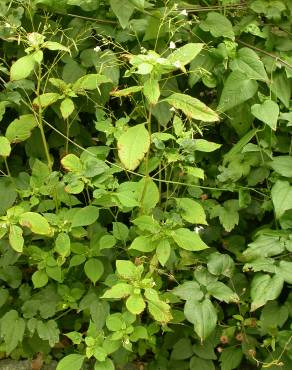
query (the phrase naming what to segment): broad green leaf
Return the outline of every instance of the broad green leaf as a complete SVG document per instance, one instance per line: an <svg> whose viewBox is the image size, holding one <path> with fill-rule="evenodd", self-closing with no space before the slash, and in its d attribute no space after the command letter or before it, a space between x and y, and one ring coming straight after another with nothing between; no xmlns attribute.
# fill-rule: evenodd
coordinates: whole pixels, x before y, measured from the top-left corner
<svg viewBox="0 0 292 370"><path fill-rule="evenodd" d="M118 275L127 280L134 280L140 277L142 272L143 272L143 268L142 264L141 267L136 266L133 262L125 260L117 260L116 263L116 268Z"/></svg>
<svg viewBox="0 0 292 370"><path fill-rule="evenodd" d="M84 355L76 354L71 354L61 359L61 360L58 364L56 370L80 370L82 367L85 357Z"/></svg>
<svg viewBox="0 0 292 370"><path fill-rule="evenodd" d="M235 37L232 25L228 18L223 15L219 13L213 12L208 12L207 15L206 19L200 23L200 28L207 32L208 31L215 37L225 37L234 40Z"/></svg>
<svg viewBox="0 0 292 370"><path fill-rule="evenodd" d="M133 241L129 249L138 250L138 251L148 253L153 251L156 247L156 243L152 242L152 240L150 236L137 236Z"/></svg>
<svg viewBox="0 0 292 370"><path fill-rule="evenodd" d="M34 233L42 235L50 235L52 231L48 222L43 216L37 213L33 212L25 212L20 216L19 221L20 225L23 226L27 227Z"/></svg>
<svg viewBox="0 0 292 370"><path fill-rule="evenodd" d="M202 139L195 139L194 142L194 150L205 152L212 152L220 148L222 145Z"/></svg>
<svg viewBox="0 0 292 370"><path fill-rule="evenodd" d="M188 43L183 46L177 49L168 56L167 59L170 63L174 64L178 62L183 66L184 66L189 63L200 53L202 49L204 44L200 43Z"/></svg>
<svg viewBox="0 0 292 370"><path fill-rule="evenodd" d="M131 285L124 283L118 283L112 287L103 294L102 298L111 299L119 299L124 298L130 295L131 294L133 289Z"/></svg>
<svg viewBox="0 0 292 370"><path fill-rule="evenodd" d="M0 136L0 156L4 157L8 157L10 155L11 151L11 146L9 140L5 137L4 136Z"/></svg>
<svg viewBox="0 0 292 370"><path fill-rule="evenodd" d="M230 74L225 81L217 110L221 112L224 112L232 108L237 106L250 99L254 96L258 88L257 82L248 78L245 74L239 71L235 71L230 73Z"/></svg>
<svg viewBox="0 0 292 370"><path fill-rule="evenodd" d="M146 177L139 181L137 188L137 198L140 203L141 210L145 213L149 213L157 204L159 201L160 193L159 195L159 190L157 186L153 180L149 177Z"/></svg>
<svg viewBox="0 0 292 370"><path fill-rule="evenodd" d="M249 271L251 270L255 272L259 272L264 271L262 272L276 273L276 271L275 260L271 258L262 258L260 257L250 262L245 264L243 268L243 271Z"/></svg>
<svg viewBox="0 0 292 370"><path fill-rule="evenodd" d="M59 98L60 100L61 95L57 93L45 93L37 97L33 100L33 106L37 107L46 108L51 105L55 103Z"/></svg>
<svg viewBox="0 0 292 370"><path fill-rule="evenodd" d="M9 355L17 346L23 339L25 328L25 321L19 317L17 310L10 310L4 314L1 318L0 323L0 337L4 340L5 346L5 352Z"/></svg>
<svg viewBox="0 0 292 370"><path fill-rule="evenodd" d="M164 100L175 108L180 110L188 117L198 120L206 122L214 122L219 120L218 114L199 100L188 95L179 93L175 93L164 99Z"/></svg>
<svg viewBox="0 0 292 370"><path fill-rule="evenodd" d="M23 232L21 228L19 226L15 225L10 225L9 232L9 242L11 246L16 252L21 253L23 252L23 247L24 243Z"/></svg>
<svg viewBox="0 0 292 370"><path fill-rule="evenodd" d="M260 307L266 304L267 301L273 300L277 298L280 294L282 290L283 286L284 280L281 276L277 275L271 276L267 274L259 274L261 273L255 275L251 283L251 289L250 293L252 301L251 306L251 311L254 311Z"/></svg>
<svg viewBox="0 0 292 370"><path fill-rule="evenodd" d="M59 337L60 331L58 327L57 322L54 320L50 320L45 322L39 321L38 322L37 327L37 331L40 338L48 341L50 346L52 347L57 343L59 342Z"/></svg>
<svg viewBox="0 0 292 370"><path fill-rule="evenodd" d="M284 261L280 261L279 265L276 269L276 274L282 277L288 284L292 284L292 262Z"/></svg>
<svg viewBox="0 0 292 370"><path fill-rule="evenodd" d="M181 338L175 344L171 353L171 360L182 360L187 359L191 357L193 353L191 340L188 338Z"/></svg>
<svg viewBox="0 0 292 370"><path fill-rule="evenodd" d="M209 284L206 289L207 289L208 294L221 301L223 301L227 303L234 302L239 302L239 298L237 294L231 290L228 286L221 282L217 281Z"/></svg>
<svg viewBox="0 0 292 370"><path fill-rule="evenodd" d="M292 157L287 155L281 155L283 156L278 156L273 158L273 159L269 164L274 170L282 176L287 177L292 177Z"/></svg>
<svg viewBox="0 0 292 370"><path fill-rule="evenodd" d="M84 90L92 90L97 89L100 85L104 83L111 82L111 80L107 77L103 75L97 74L88 74L78 79L73 85L72 89L76 92Z"/></svg>
<svg viewBox="0 0 292 370"><path fill-rule="evenodd" d="M57 51L61 51L70 52L70 49L63 45L57 42L51 41L46 41L42 46L47 49L54 51L59 50Z"/></svg>
<svg viewBox="0 0 292 370"><path fill-rule="evenodd" d="M279 113L279 108L278 104L271 100L265 100L264 103L260 104L254 104L251 108L251 113L258 119L266 124L271 127L272 130L276 130Z"/></svg>
<svg viewBox="0 0 292 370"><path fill-rule="evenodd" d="M186 220L188 222L194 224L202 224L207 225L206 216L205 212L201 204L189 198L175 198L180 215L181 214L182 218Z"/></svg>
<svg viewBox="0 0 292 370"><path fill-rule="evenodd" d="M10 80L15 81L27 78L32 72L34 69L36 63L34 58L33 55L26 55L26 56L19 58L16 62L12 64L12 66L10 70Z"/></svg>
<svg viewBox="0 0 292 370"><path fill-rule="evenodd" d="M243 252L243 255L248 261L264 257L271 257L282 253L285 249L285 244L278 236L268 235L259 235L253 242L248 244L248 248Z"/></svg>
<svg viewBox="0 0 292 370"><path fill-rule="evenodd" d="M138 166L144 157L150 146L150 136L148 132L145 128L144 124L139 124L130 128L124 133L120 136L117 143L118 149L118 154L121 161L125 168L129 170L135 170Z"/></svg>
<svg viewBox="0 0 292 370"><path fill-rule="evenodd" d="M126 306L129 312L130 312L135 315L137 315L141 314L144 310L146 306L144 300L140 294L131 294L126 301Z"/></svg>
<svg viewBox="0 0 292 370"><path fill-rule="evenodd" d="M31 135L31 131L38 125L35 116L31 114L26 114L28 115L23 115L11 122L8 127L5 135L7 139L8 139L10 143L15 143L27 140Z"/></svg>
<svg viewBox="0 0 292 370"><path fill-rule="evenodd" d="M54 248L57 253L64 258L70 255L70 244L71 244L69 235L66 233L59 233L57 237L55 243L55 248Z"/></svg>
<svg viewBox="0 0 292 370"><path fill-rule="evenodd" d="M158 101L160 96L160 90L159 83L157 80L150 77L144 84L143 88L143 92L145 96L149 103L153 105L157 104Z"/></svg>
<svg viewBox="0 0 292 370"><path fill-rule="evenodd" d="M133 86L120 90L116 90L111 92L111 95L117 97L121 97L130 95L137 92L141 91L144 88L141 86Z"/></svg>
<svg viewBox="0 0 292 370"><path fill-rule="evenodd" d="M16 186L15 188L15 183L11 181L12 180L7 177L0 177L0 214L1 216L5 214L8 209L12 207L17 197Z"/></svg>
<svg viewBox="0 0 292 370"><path fill-rule="evenodd" d="M149 312L153 317L155 320L163 324L165 324L169 322L172 318L172 316L170 310L170 306L166 303L165 302L160 300L160 301L153 300L153 301L147 299L147 305Z"/></svg>
<svg viewBox="0 0 292 370"><path fill-rule="evenodd" d="M74 104L72 100L73 99L67 98L63 100L60 105L60 110L63 118L66 119L73 113L75 106L74 108Z"/></svg>
<svg viewBox="0 0 292 370"><path fill-rule="evenodd" d="M69 171L75 173L80 174L82 171L83 173L83 168L82 164L80 160L76 155L72 154L69 154L62 158L61 162L64 168Z"/></svg>
<svg viewBox="0 0 292 370"><path fill-rule="evenodd" d="M156 256L159 262L162 266L165 266L170 256L171 251L171 247L169 241L166 239L162 239L158 244L156 250Z"/></svg>
<svg viewBox="0 0 292 370"><path fill-rule="evenodd" d="M125 242L127 240L129 235L129 231L128 227L124 224L120 222L114 222L112 223L113 227L113 237L114 235L115 239L120 240Z"/></svg>
<svg viewBox="0 0 292 370"><path fill-rule="evenodd" d="M271 193L273 203L275 211L276 217L279 218L284 214L286 210L292 209L292 187L289 183L288 181L277 180L275 184L272 188Z"/></svg>
<svg viewBox="0 0 292 370"><path fill-rule="evenodd" d="M231 70L235 71L239 71L245 74L248 78L252 79L268 81L269 80L262 61L260 59L257 53L250 48L244 47L239 50L236 57L230 64Z"/></svg>
<svg viewBox="0 0 292 370"><path fill-rule="evenodd" d="M284 104L286 108L289 108L289 104L291 97L291 88L290 79L288 79L285 73L286 72L279 72L277 73L273 73L271 86L271 90L276 97Z"/></svg>
<svg viewBox="0 0 292 370"><path fill-rule="evenodd" d="M110 5L114 13L117 17L122 28L126 28L128 24L135 7L134 6L129 0L110 0Z"/></svg>
<svg viewBox="0 0 292 370"><path fill-rule="evenodd" d="M190 361L190 370L198 370L196 369L205 370L215 370L215 366L212 360L200 358L196 356L193 356Z"/></svg>
<svg viewBox="0 0 292 370"><path fill-rule="evenodd" d="M214 275L223 275L229 277L231 277L234 271L235 266L234 262L231 257L227 254L223 254L217 252L213 253L212 253L208 259L207 267L209 272Z"/></svg>
<svg viewBox="0 0 292 370"><path fill-rule="evenodd" d="M219 205L219 204L213 207L210 212L210 216L211 218L215 217L219 217L220 222L226 231L230 232L237 224L238 226L239 219L239 215L238 211L239 209L239 205L238 200L232 199L231 199L224 202L223 206Z"/></svg>
<svg viewBox="0 0 292 370"><path fill-rule="evenodd" d="M194 281L188 281L176 287L172 290L172 293L184 300L198 300L198 301L202 299L204 295L202 291L201 292L200 287L198 283Z"/></svg>
<svg viewBox="0 0 292 370"><path fill-rule="evenodd" d="M230 347L228 348L224 348L220 356L221 369L224 370L229 370L238 369L240 368L240 364L242 360L243 356L243 352L241 348L234 348Z"/></svg>
<svg viewBox="0 0 292 370"><path fill-rule="evenodd" d="M205 340L213 331L215 329L217 321L217 313L215 308L212 303L209 299L205 299L199 303L197 300L187 300L184 308L184 312L186 319L190 322L194 324L194 329L197 335L200 337L201 341Z"/></svg>
<svg viewBox="0 0 292 370"><path fill-rule="evenodd" d="M32 281L35 289L36 288L41 288L48 284L48 277L47 273L43 270L38 270L40 271L35 271L32 276Z"/></svg>
<svg viewBox="0 0 292 370"><path fill-rule="evenodd" d="M93 282L94 286L99 279L100 279L104 272L104 267L102 262L96 258L91 258L86 262L84 266L84 269L86 276Z"/></svg>
<svg viewBox="0 0 292 370"><path fill-rule="evenodd" d="M151 233L157 233L155 232L159 231L160 227L159 223L151 216L144 215L138 217L133 220L132 219L132 223L138 227L141 231L148 231Z"/></svg>
<svg viewBox="0 0 292 370"><path fill-rule="evenodd" d="M86 206L86 207L78 209L74 215L72 219L71 227L74 228L74 227L87 226L92 224L98 219L99 215L99 210L97 207L93 206Z"/></svg>
<svg viewBox="0 0 292 370"><path fill-rule="evenodd" d="M208 246L203 242L198 234L189 230L189 229L184 228L180 228L175 230L172 232L172 237L175 242L180 248L191 251L197 251L202 250L208 248Z"/></svg>
<svg viewBox="0 0 292 370"><path fill-rule="evenodd" d="M108 358L104 361L100 362L98 361L95 363L94 370L115 370L115 368L114 364L110 358Z"/></svg>

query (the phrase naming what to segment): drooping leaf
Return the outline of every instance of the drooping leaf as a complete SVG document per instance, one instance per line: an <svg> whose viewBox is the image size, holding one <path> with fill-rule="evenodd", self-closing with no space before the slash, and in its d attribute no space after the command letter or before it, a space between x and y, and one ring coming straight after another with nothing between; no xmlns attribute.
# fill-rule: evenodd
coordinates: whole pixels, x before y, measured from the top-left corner
<svg viewBox="0 0 292 370"><path fill-rule="evenodd" d="M10 70L10 80L15 81L27 78L32 72L34 69L36 63L34 58L33 55L26 55L26 56L19 58L12 66Z"/></svg>
<svg viewBox="0 0 292 370"><path fill-rule="evenodd" d="M198 151L205 152L212 152L220 148L222 145L202 139L195 139L194 144L194 149Z"/></svg>
<svg viewBox="0 0 292 370"><path fill-rule="evenodd" d="M21 116L10 123L6 131L5 137L8 139L10 143L16 143L18 142L27 140L31 135L31 131L36 127L37 127L37 122L34 115L30 114L26 114Z"/></svg>
<svg viewBox="0 0 292 370"><path fill-rule="evenodd" d="M215 111L205 105L204 103L197 99L188 95L179 93L174 93L165 99L163 99L175 108L180 110L188 117L206 122L214 122L219 120L219 117Z"/></svg>
<svg viewBox="0 0 292 370"><path fill-rule="evenodd" d="M122 134L118 140L118 151L119 157L122 163L126 169L131 170L135 170L138 166L148 150L150 146L150 136L143 123L136 126L129 128L126 132Z"/></svg>
<svg viewBox="0 0 292 370"><path fill-rule="evenodd" d="M73 85L72 89L76 92L84 90L92 90L97 89L100 85L104 83L111 82L109 78L104 75L96 74L88 74L78 79Z"/></svg>
<svg viewBox="0 0 292 370"><path fill-rule="evenodd" d="M68 98L65 98L61 103L60 107L61 113L63 118L66 119L73 113L75 107L73 102L72 99Z"/></svg>
<svg viewBox="0 0 292 370"><path fill-rule="evenodd" d="M48 222L43 216L37 213L33 212L25 212L20 216L19 221L20 225L23 226L27 227L34 233L42 235L50 235L52 231Z"/></svg>

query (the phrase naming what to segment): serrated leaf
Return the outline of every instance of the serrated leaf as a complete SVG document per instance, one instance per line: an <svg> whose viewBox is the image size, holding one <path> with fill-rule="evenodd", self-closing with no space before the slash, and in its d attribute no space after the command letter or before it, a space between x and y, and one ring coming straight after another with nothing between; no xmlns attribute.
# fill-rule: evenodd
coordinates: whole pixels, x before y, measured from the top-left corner
<svg viewBox="0 0 292 370"><path fill-rule="evenodd" d="M199 284L195 281L188 281L176 287L172 290L172 293L184 300L198 300L198 301L202 299L204 295L200 288Z"/></svg>
<svg viewBox="0 0 292 370"><path fill-rule="evenodd" d="M175 108L180 110L188 117L206 122L214 122L219 120L219 117L215 111L208 107L201 101L188 95L179 93L175 93L164 99L164 100Z"/></svg>
<svg viewBox="0 0 292 370"><path fill-rule="evenodd" d="M239 298L237 294L231 290L228 286L221 282L217 281L211 283L207 285L207 290L208 294L221 301L223 301L227 303L234 302L238 302Z"/></svg>
<svg viewBox="0 0 292 370"><path fill-rule="evenodd" d="M137 315L141 314L144 310L146 306L144 300L140 294L131 294L126 301L126 306L129 312L130 312L135 315Z"/></svg>
<svg viewBox="0 0 292 370"><path fill-rule="evenodd" d="M72 219L71 226L73 228L83 226L87 226L92 224L98 219L99 215L99 210L97 207L93 206L86 206L86 207L78 209L74 215Z"/></svg>
<svg viewBox="0 0 292 370"><path fill-rule="evenodd" d="M9 140L5 137L4 136L0 136L0 156L4 157L8 157L10 155L11 151L11 146Z"/></svg>
<svg viewBox="0 0 292 370"><path fill-rule="evenodd" d="M127 280L134 280L141 276L141 273L143 272L143 268L142 264L141 267L135 266L135 264L133 262L125 260L117 260L116 263L116 268L118 275Z"/></svg>
<svg viewBox="0 0 292 370"><path fill-rule="evenodd" d="M150 313L156 321L160 322L164 324L168 323L172 318L172 316L170 310L170 306L166 303L160 300L161 301L152 301L147 299L147 306Z"/></svg>
<svg viewBox="0 0 292 370"><path fill-rule="evenodd" d="M50 235L52 231L48 222L43 216L37 213L33 212L25 212L20 216L19 221L20 225L23 226L27 227L34 233L42 235Z"/></svg>
<svg viewBox="0 0 292 370"><path fill-rule="evenodd" d="M130 128L124 133L119 137L117 145L118 147L118 154L121 161L125 168L132 171L136 169L144 157L148 150L150 146L150 136L148 132L145 128L144 124L139 124Z"/></svg>
<svg viewBox="0 0 292 370"><path fill-rule="evenodd" d="M231 277L233 273L235 266L235 264L231 257L227 254L223 254L217 252L213 253L212 253L208 259L207 267L209 272L214 275L223 275L229 277Z"/></svg>
<svg viewBox="0 0 292 370"><path fill-rule="evenodd" d="M61 360L58 364L56 370L80 370L82 367L85 357L84 355L76 354L70 354L61 359Z"/></svg>
<svg viewBox="0 0 292 370"><path fill-rule="evenodd" d="M10 143L15 143L27 140L31 135L31 131L38 125L34 115L30 114L26 114L28 115L23 115L11 122L8 127L5 135L7 139L8 139Z"/></svg>
<svg viewBox="0 0 292 370"><path fill-rule="evenodd" d="M237 71L233 71L235 72L231 72L224 84L218 107L217 108L218 111L223 112L235 107L252 98L255 94L258 88L257 82L248 78L244 73Z"/></svg>
<svg viewBox="0 0 292 370"><path fill-rule="evenodd" d="M27 78L32 72L34 69L36 63L34 58L33 55L27 55L25 56L20 58L11 66L10 73L10 80L15 81Z"/></svg>
<svg viewBox="0 0 292 370"><path fill-rule="evenodd" d="M119 299L124 298L130 295L131 294L133 289L131 285L124 283L118 283L105 292L101 298L112 299Z"/></svg>
<svg viewBox="0 0 292 370"><path fill-rule="evenodd" d="M278 104L271 100L265 100L264 103L260 104L254 104L251 108L251 113L258 119L266 124L271 127L272 130L276 130L279 113L280 112Z"/></svg>
<svg viewBox="0 0 292 370"><path fill-rule="evenodd" d="M216 326L217 320L217 313L215 308L212 303L209 299L204 299L201 303L196 300L188 300L185 305L184 312L186 319L190 322L194 324L194 329L196 333L202 341L208 337L212 333Z"/></svg>
<svg viewBox="0 0 292 370"><path fill-rule="evenodd" d="M204 30L204 31L208 31L215 37L224 37L229 38L234 41L235 36L232 25L228 18L227 18L223 15L219 13L213 12L208 12L206 19L200 23L200 28Z"/></svg>
<svg viewBox="0 0 292 370"><path fill-rule="evenodd" d="M180 248L191 251L197 251L202 250L208 248L208 246L203 242L198 234L189 230L189 229L184 228L180 228L175 230L172 232L172 237L175 242Z"/></svg>
<svg viewBox="0 0 292 370"><path fill-rule="evenodd" d="M281 276L284 280L286 282L289 284L292 284L292 262L284 261L280 261L278 268L277 266L275 271L277 275Z"/></svg>
<svg viewBox="0 0 292 370"><path fill-rule="evenodd" d="M91 258L85 263L84 267L84 271L86 275L93 283L95 285L98 280L100 279L104 272L104 267L102 262L96 258Z"/></svg>
<svg viewBox="0 0 292 370"><path fill-rule="evenodd" d="M79 174L80 173L83 171L83 167L81 162L79 158L75 155L73 154L69 154L62 158L61 162L64 168L69 171Z"/></svg>
<svg viewBox="0 0 292 370"><path fill-rule="evenodd" d="M5 344L5 352L9 355L17 346L23 339L25 328L25 321L19 317L17 310L10 310L4 314L1 318L0 323L0 335L3 339Z"/></svg>
<svg viewBox="0 0 292 370"><path fill-rule="evenodd" d="M287 155L281 155L283 156L278 156L273 158L273 159L269 164L274 170L282 176L287 177L292 177L292 157Z"/></svg>
<svg viewBox="0 0 292 370"><path fill-rule="evenodd" d="M206 225L208 224L206 220L206 215L204 210L200 203L197 202L192 199L188 198L175 198L177 204L178 210L180 213L183 219L184 219L188 222L194 224L201 224Z"/></svg>
<svg viewBox="0 0 292 370"><path fill-rule="evenodd" d="M131 16L135 8L133 4L127 0L110 0L110 5L114 13L117 17L122 28L126 28L129 22Z"/></svg>
<svg viewBox="0 0 292 370"><path fill-rule="evenodd" d="M60 331L58 327L57 322L54 320L50 320L45 322L39 321L38 320L37 327L37 331L40 338L48 341L51 347L52 347L57 343L59 342L59 337Z"/></svg>

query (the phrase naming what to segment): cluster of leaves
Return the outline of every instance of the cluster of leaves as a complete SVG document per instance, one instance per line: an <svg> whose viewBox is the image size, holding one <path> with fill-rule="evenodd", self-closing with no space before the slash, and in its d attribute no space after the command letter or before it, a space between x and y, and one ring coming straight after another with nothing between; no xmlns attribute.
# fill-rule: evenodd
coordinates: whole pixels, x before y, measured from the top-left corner
<svg viewBox="0 0 292 370"><path fill-rule="evenodd" d="M224 370L266 368L292 369L292 295L288 292L292 281L292 143L291 139L292 113L292 4L290 0L207 0L201 1L141 0L2 0L0 4L1 79L0 114L0 357L39 359L43 362L58 361L57 370L170 369Z"/></svg>

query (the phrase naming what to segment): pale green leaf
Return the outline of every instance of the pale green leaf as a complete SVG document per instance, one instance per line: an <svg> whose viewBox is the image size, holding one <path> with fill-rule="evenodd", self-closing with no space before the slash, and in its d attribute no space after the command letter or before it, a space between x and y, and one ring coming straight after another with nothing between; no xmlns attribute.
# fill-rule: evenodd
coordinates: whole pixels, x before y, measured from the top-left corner
<svg viewBox="0 0 292 370"><path fill-rule="evenodd" d="M184 219L188 222L194 224L202 224L207 225L206 216L205 212L203 208L200 203L192 199L188 198L175 198L177 204L178 210L182 217Z"/></svg>
<svg viewBox="0 0 292 370"><path fill-rule="evenodd" d="M239 302L239 298L237 294L231 290L228 286L221 282L217 281L209 284L208 284L206 288L208 293L209 294L215 298L221 301L223 301L227 303L234 302Z"/></svg>
<svg viewBox="0 0 292 370"><path fill-rule="evenodd" d="M69 171L75 173L79 174L80 173L83 171L83 167L81 162L79 158L75 155L73 154L69 154L62 158L61 162L64 168Z"/></svg>
<svg viewBox="0 0 292 370"><path fill-rule="evenodd" d="M143 88L143 92L145 96L149 103L153 105L157 104L158 101L160 96L160 91L159 82L156 80L150 77L144 84Z"/></svg>
<svg viewBox="0 0 292 370"><path fill-rule="evenodd" d="M111 82L109 78L104 75L96 74L88 74L78 79L73 85L72 90L78 92L78 91L87 90L92 90L97 89L100 85L104 83Z"/></svg>
<svg viewBox="0 0 292 370"><path fill-rule="evenodd" d="M64 258L70 255L70 244L71 244L69 235L66 233L60 233L57 237L55 243L55 250L58 254Z"/></svg>
<svg viewBox="0 0 292 370"><path fill-rule="evenodd" d="M129 296L129 297L126 301L126 306L129 312L130 312L135 315L137 315L141 314L144 310L146 306L144 300L140 294L133 294Z"/></svg>
<svg viewBox="0 0 292 370"><path fill-rule="evenodd" d="M84 355L76 354L70 354L61 359L61 360L58 364L56 370L80 370L82 367L85 357Z"/></svg>
<svg viewBox="0 0 292 370"><path fill-rule="evenodd" d="M151 252L156 248L156 244L152 242L151 237L149 236L137 236L133 241L129 249L132 249L147 253Z"/></svg>
<svg viewBox="0 0 292 370"><path fill-rule="evenodd" d="M46 41L42 46L47 49L54 51L59 50L57 51L61 51L70 52L70 49L63 45L57 42L51 41Z"/></svg>
<svg viewBox="0 0 292 370"><path fill-rule="evenodd" d="M159 190L157 186L153 180L150 177L146 177L139 181L137 188L137 192L136 194L137 198L140 203L141 208L144 213L148 213L156 206L159 201L160 193L159 195Z"/></svg>
<svg viewBox="0 0 292 370"><path fill-rule="evenodd" d="M52 231L48 222L43 216L37 213L33 212L25 212L20 216L19 221L20 225L23 226L27 227L34 233L42 235L50 235Z"/></svg>
<svg viewBox="0 0 292 370"><path fill-rule="evenodd" d="M22 254L24 242L23 233L22 229L19 226L15 225L10 225L9 232L9 240L10 246L17 252Z"/></svg>
<svg viewBox="0 0 292 370"><path fill-rule="evenodd" d="M214 275L223 275L229 277L231 277L233 273L235 266L234 262L231 257L227 254L224 254L217 252L213 253L212 253L208 259L207 267L209 272Z"/></svg>
<svg viewBox="0 0 292 370"><path fill-rule="evenodd" d="M194 142L194 150L200 151L203 152L212 152L220 148L222 145L202 139L195 139Z"/></svg>
<svg viewBox="0 0 292 370"><path fill-rule="evenodd" d="M33 106L38 107L45 108L53 104L59 99L60 99L61 95L57 93L45 93L37 97L33 100Z"/></svg>
<svg viewBox="0 0 292 370"><path fill-rule="evenodd" d="M150 146L150 136L148 132L145 128L144 124L139 124L130 128L124 133L119 137L117 145L118 147L118 154L121 161L125 168L129 170L135 170L138 166L144 157Z"/></svg>
<svg viewBox="0 0 292 370"><path fill-rule="evenodd" d="M27 140L31 135L31 131L38 125L34 115L30 114L26 114L28 115L23 115L11 122L8 127L5 135L7 139L8 139L10 143L15 143Z"/></svg>
<svg viewBox="0 0 292 370"><path fill-rule="evenodd" d="M292 157L287 155L281 155L283 156L278 156L273 158L273 159L269 164L274 170L282 176L291 178L292 176Z"/></svg>
<svg viewBox="0 0 292 370"><path fill-rule="evenodd" d="M19 317L17 310L10 310L4 314L1 318L0 323L0 335L3 339L5 344L5 351L8 356L11 353L23 339L25 328L25 321Z"/></svg>
<svg viewBox="0 0 292 370"><path fill-rule="evenodd" d="M78 209L74 215L72 219L71 228L77 227L90 225L92 224L98 219L99 215L99 210L97 207L93 206L86 206L86 207Z"/></svg>
<svg viewBox="0 0 292 370"><path fill-rule="evenodd" d="M276 269L276 274L282 277L288 284L292 284L292 262L284 261L280 261L279 265Z"/></svg>
<svg viewBox="0 0 292 370"><path fill-rule="evenodd" d="M41 288L48 284L48 277L47 273L43 270L37 270L39 271L35 271L32 276L32 281L35 289L36 288Z"/></svg>
<svg viewBox="0 0 292 370"><path fill-rule="evenodd" d="M60 110L63 118L66 119L73 113L75 106L74 108L74 104L72 100L73 99L67 98L63 100L60 105Z"/></svg>
<svg viewBox="0 0 292 370"><path fill-rule="evenodd" d="M93 283L95 285L98 280L100 279L104 272L104 267L102 262L96 258L91 258L85 263L84 267L84 271L86 275Z"/></svg>
<svg viewBox="0 0 292 370"><path fill-rule="evenodd" d="M103 294L102 298L109 299L119 299L124 298L130 295L131 294L133 289L131 285L124 283L118 283L109 289Z"/></svg>
<svg viewBox="0 0 292 370"><path fill-rule="evenodd" d="M199 54L203 47L203 43L188 43L183 46L177 49L169 55L167 59L170 63L174 64L176 62L180 62L181 65L184 66L189 63Z"/></svg>
<svg viewBox="0 0 292 370"><path fill-rule="evenodd" d="M114 13L117 17L119 21L122 28L126 28L128 24L135 7L134 6L129 0L110 0L110 5Z"/></svg>
<svg viewBox="0 0 292 370"><path fill-rule="evenodd" d="M208 12L207 15L206 19L200 23L200 28L204 30L204 31L208 31L215 37L225 37L234 40L235 37L232 25L228 18L223 15L219 13L213 12Z"/></svg>
<svg viewBox="0 0 292 370"><path fill-rule="evenodd" d="M288 181L285 181L277 180L271 191L272 199L275 211L276 217L279 218L284 214L286 210L292 209L292 186L290 185Z"/></svg>
<svg viewBox="0 0 292 370"><path fill-rule="evenodd" d="M142 90L144 88L141 86L133 86L120 90L118 90L111 92L111 95L117 97L121 97L130 95L136 92L138 92Z"/></svg>
<svg viewBox="0 0 292 370"><path fill-rule="evenodd" d="M159 262L162 266L165 266L170 256L171 251L171 247L169 241L166 239L162 239L158 244L156 250L156 256Z"/></svg>
<svg viewBox="0 0 292 370"><path fill-rule="evenodd" d="M175 108L180 110L188 117L206 122L214 122L219 120L218 114L210 108L205 105L204 103L197 99L188 95L179 93L174 93L168 97L164 100Z"/></svg>
<svg viewBox="0 0 292 370"><path fill-rule="evenodd" d="M176 287L172 290L172 293L184 300L198 300L198 301L202 299L204 295L202 291L201 292L200 287L198 283L194 281L187 281L182 284Z"/></svg>
<svg viewBox="0 0 292 370"><path fill-rule="evenodd" d="M180 228L175 230L172 232L172 237L175 242L180 248L191 251L197 251L202 250L208 248L208 247L201 239L199 235L195 232L190 231L189 229L184 228Z"/></svg>
<svg viewBox="0 0 292 370"><path fill-rule="evenodd" d="M276 130L277 126L277 123L279 115L279 108L278 104L271 100L265 100L264 103L260 104L254 104L251 108L251 112L255 117L269 126L270 126L272 130Z"/></svg>
<svg viewBox="0 0 292 370"><path fill-rule="evenodd" d="M9 140L5 137L4 136L0 136L0 156L4 157L8 157L10 155L11 151L11 146Z"/></svg>
<svg viewBox="0 0 292 370"><path fill-rule="evenodd" d="M33 55L26 55L26 56L19 58L16 62L12 64L12 66L10 70L10 79L13 81L24 79L28 77L32 72L34 69L36 63L34 58Z"/></svg>
<svg viewBox="0 0 292 370"><path fill-rule="evenodd" d="M137 266L132 262L131 261L123 260L117 260L116 263L116 268L118 275L127 280L135 280L140 277L141 277L141 273L143 272L143 265Z"/></svg>

